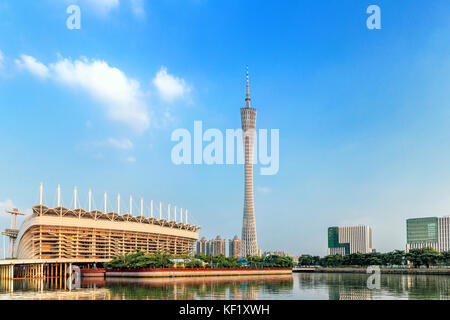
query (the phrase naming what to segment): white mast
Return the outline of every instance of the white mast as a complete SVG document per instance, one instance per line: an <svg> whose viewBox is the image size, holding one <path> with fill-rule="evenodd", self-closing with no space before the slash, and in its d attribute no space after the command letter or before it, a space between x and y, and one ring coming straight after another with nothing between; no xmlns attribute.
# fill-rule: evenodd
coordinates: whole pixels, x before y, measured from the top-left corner
<svg viewBox="0 0 450 320"><path fill-rule="evenodd" d="M153 200L151 200L150 205L150 215L152 219L153 217Z"/></svg>
<svg viewBox="0 0 450 320"><path fill-rule="evenodd" d="M182 224L183 220L183 210L184 209L180 208L180 221Z"/></svg>
<svg viewBox="0 0 450 320"><path fill-rule="evenodd" d="M40 205L42 205L43 199L43 184L41 181L40 186Z"/></svg>
<svg viewBox="0 0 450 320"><path fill-rule="evenodd" d="M186 208L185 213L185 223L188 224L188 211Z"/></svg>
<svg viewBox="0 0 450 320"><path fill-rule="evenodd" d="M132 215L132 197L130 194L130 198L129 211L130 215Z"/></svg>
<svg viewBox="0 0 450 320"><path fill-rule="evenodd" d="M88 208L88 212L91 212L91 205L92 191L93 190L89 189L89 195Z"/></svg>
<svg viewBox="0 0 450 320"><path fill-rule="evenodd" d="M174 206L174 220L176 223L177 215L177 208L178 207Z"/></svg>
<svg viewBox="0 0 450 320"><path fill-rule="evenodd" d="M143 216L143 199L141 196L141 216Z"/></svg>
<svg viewBox="0 0 450 320"><path fill-rule="evenodd" d="M78 208L77 207L77 188L75 185L74 190L74 209Z"/></svg>
<svg viewBox="0 0 450 320"><path fill-rule="evenodd" d="M162 220L162 203L160 200L159 214L159 219Z"/></svg>
<svg viewBox="0 0 450 320"><path fill-rule="evenodd" d="M120 193L118 193L118 208L117 212L120 216Z"/></svg>
<svg viewBox="0 0 450 320"><path fill-rule="evenodd" d="M60 195L60 184L58 184L57 189L57 207L59 207L61 202Z"/></svg>
<svg viewBox="0 0 450 320"><path fill-rule="evenodd" d="M108 212L107 211L107 193L105 190L104 195L104 213Z"/></svg>

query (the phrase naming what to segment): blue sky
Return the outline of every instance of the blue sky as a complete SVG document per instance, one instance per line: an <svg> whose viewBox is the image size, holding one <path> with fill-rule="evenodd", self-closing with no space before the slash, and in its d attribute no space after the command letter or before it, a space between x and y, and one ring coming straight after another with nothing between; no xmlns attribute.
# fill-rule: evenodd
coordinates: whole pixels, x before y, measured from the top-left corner
<svg viewBox="0 0 450 320"><path fill-rule="evenodd" d="M147 205L151 199L189 209L191 221L203 226L200 236L230 238L241 233L243 197L243 167L236 165L175 166L171 161L171 132L179 127L192 130L194 120L202 120L204 128L240 128L239 108L245 105L245 65L249 64L252 105L258 109L257 127L280 129L280 171L274 176L255 175L255 204L259 245L264 250L284 249L292 254L309 253L326 254L328 226L366 224L372 225L374 247L381 251L405 248L405 218L450 214L450 29L448 0L418 1L219 1L195 0L141 1L137 0L0 1L0 209L13 205L28 211L39 199L39 182L44 182L44 202L51 206L56 204L56 185L61 183L63 204L71 206L73 186L79 187L81 205L87 206L88 189L93 188L96 207L101 208L103 191L107 190L111 199L120 191L126 211L129 196L144 197ZM373 3L381 7L382 30L368 30L366 8ZM66 9L72 3L81 7L81 30L68 30ZM8 227L9 217L0 212L0 228Z"/></svg>

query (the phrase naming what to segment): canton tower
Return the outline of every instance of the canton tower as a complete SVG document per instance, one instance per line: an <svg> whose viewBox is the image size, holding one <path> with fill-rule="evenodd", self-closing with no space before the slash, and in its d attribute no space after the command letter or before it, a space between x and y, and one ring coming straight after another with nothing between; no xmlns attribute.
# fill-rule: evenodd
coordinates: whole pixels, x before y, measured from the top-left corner
<svg viewBox="0 0 450 320"><path fill-rule="evenodd" d="M253 162L254 142L257 110L250 107L249 78L247 64L247 78L246 107L240 109L243 134L243 144L245 155L245 191L243 217L241 252L241 256L245 257L250 255L254 256L258 255L258 250L256 229L254 207L253 180Z"/></svg>

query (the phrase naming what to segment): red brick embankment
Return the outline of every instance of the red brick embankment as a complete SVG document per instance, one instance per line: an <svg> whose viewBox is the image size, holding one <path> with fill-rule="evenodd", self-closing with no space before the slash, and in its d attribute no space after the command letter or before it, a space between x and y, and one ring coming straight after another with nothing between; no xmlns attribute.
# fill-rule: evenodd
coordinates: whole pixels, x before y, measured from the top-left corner
<svg viewBox="0 0 450 320"><path fill-rule="evenodd" d="M82 276L93 276L120 277L134 277L138 278L143 277L184 277L219 276L234 276L257 275L269 275L292 274L292 268L194 268L190 269L176 268L152 268L148 269L109 269L104 271L104 274L99 270L82 270Z"/></svg>

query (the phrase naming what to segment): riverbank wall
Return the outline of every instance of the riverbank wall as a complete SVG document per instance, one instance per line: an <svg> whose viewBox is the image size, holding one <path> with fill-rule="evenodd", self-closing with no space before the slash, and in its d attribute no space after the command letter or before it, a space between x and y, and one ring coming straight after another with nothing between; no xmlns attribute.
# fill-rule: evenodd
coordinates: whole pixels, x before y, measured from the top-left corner
<svg viewBox="0 0 450 320"><path fill-rule="evenodd" d="M106 269L100 268L102 269L81 269L80 271L82 276L85 277L104 277L106 272Z"/></svg>
<svg viewBox="0 0 450 320"><path fill-rule="evenodd" d="M383 274L400 274L423 275L450 275L450 268L432 268L428 269L420 268L410 268L412 269L404 268L380 268L380 272ZM362 273L367 274L367 268L361 267L341 267L337 268L315 268L313 272L324 273Z"/></svg>
<svg viewBox="0 0 450 320"><path fill-rule="evenodd" d="M161 277L195 277L218 276L236 276L259 275L281 275L292 274L292 268L194 268L190 269L174 268L157 268L153 269L125 269L117 270L110 269L104 270L81 270L82 277L97 277L101 276L108 277L146 278Z"/></svg>

